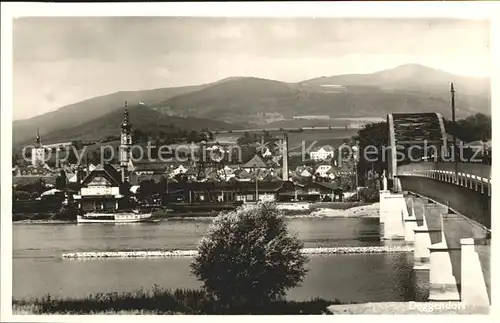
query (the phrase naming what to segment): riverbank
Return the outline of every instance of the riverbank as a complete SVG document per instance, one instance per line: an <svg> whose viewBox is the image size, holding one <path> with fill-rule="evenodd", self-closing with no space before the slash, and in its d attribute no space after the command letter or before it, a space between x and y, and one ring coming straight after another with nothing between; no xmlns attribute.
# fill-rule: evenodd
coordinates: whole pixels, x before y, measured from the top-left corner
<svg viewBox="0 0 500 323"><path fill-rule="evenodd" d="M336 299L332 301L319 298L301 302L289 301L276 301L266 308L250 309L227 311L221 309L200 290L177 290L173 291L154 288L152 292L148 291L135 291L131 293L112 293L92 295L88 297L79 299L55 299L48 296L26 300L13 300L12 311L14 315L35 315L44 314L67 315L95 314L100 315L144 315L207 314L294 314L369 315L380 314L384 315L459 314L490 314L490 308L486 307L466 305L460 302L399 302L344 303Z"/></svg>
<svg viewBox="0 0 500 323"><path fill-rule="evenodd" d="M59 299L53 298L49 295L41 298L34 298L26 300L13 300L13 315L28 314L108 314L112 315L121 314L131 315L164 314L329 314L327 307L332 304L342 304L339 300L314 299L300 302L290 301L274 301L268 306L263 307L234 309L229 310L224 309L201 290L187 289L177 289L173 291L156 286L151 290L138 290L126 293L111 293L91 295L84 298L77 298Z"/></svg>
<svg viewBox="0 0 500 323"><path fill-rule="evenodd" d="M360 202L319 202L317 203L277 203L277 207L281 210L286 218L304 218L349 217L353 218L364 217L379 217L379 203L368 204ZM190 213L168 214L164 217L164 221L175 220L206 220L215 217L218 213L211 212L207 213L201 213ZM57 220L42 218L44 219L28 219L16 220L11 223L15 224L65 224L76 223L76 221L64 220Z"/></svg>
<svg viewBox="0 0 500 323"><path fill-rule="evenodd" d="M76 224L76 220L73 221L69 220L56 220L44 219L42 220L25 220L13 221L12 224L14 225L33 224Z"/></svg>

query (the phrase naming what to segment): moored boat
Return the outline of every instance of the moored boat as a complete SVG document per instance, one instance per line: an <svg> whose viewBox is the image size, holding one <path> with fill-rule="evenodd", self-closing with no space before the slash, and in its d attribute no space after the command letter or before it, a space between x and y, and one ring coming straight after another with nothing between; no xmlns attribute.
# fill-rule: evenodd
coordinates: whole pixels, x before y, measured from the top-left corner
<svg viewBox="0 0 500 323"><path fill-rule="evenodd" d="M131 212L119 212L113 213L95 212L87 213L83 215L77 215L77 223L127 223L150 222L157 222L161 220L161 218L152 216L152 212L143 213L135 211Z"/></svg>

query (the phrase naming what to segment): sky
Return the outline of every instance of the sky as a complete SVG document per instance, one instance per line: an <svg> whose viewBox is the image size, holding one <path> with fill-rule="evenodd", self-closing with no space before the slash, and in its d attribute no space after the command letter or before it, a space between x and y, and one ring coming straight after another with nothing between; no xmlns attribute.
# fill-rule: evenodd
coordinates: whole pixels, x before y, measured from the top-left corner
<svg viewBox="0 0 500 323"><path fill-rule="evenodd" d="M13 27L13 81L14 119L22 119L52 111L66 105L97 96L119 91L148 89L208 83L232 76L251 76L290 82L297 82L316 77L355 73L369 73L409 63L416 63L456 74L480 77L489 76L491 60L490 53L489 22L476 20L423 19L269 18L108 17L30 17L15 19Z"/></svg>

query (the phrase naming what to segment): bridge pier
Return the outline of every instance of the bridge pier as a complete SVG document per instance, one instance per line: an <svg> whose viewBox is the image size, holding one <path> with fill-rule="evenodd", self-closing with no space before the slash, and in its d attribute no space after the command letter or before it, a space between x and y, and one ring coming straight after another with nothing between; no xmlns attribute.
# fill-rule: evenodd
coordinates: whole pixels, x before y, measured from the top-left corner
<svg viewBox="0 0 500 323"><path fill-rule="evenodd" d="M460 297L456 279L453 274L452 264L450 256L450 252L451 250L447 244L444 231L443 219L443 215L439 209L437 210L441 213L437 214L440 228L438 228L440 237L437 237L439 242L434 243L429 247L430 257L429 284L430 282L429 300L434 301L459 301Z"/></svg>
<svg viewBox="0 0 500 323"><path fill-rule="evenodd" d="M403 217L404 212L407 212L407 208L403 193L396 193L380 191L380 219L383 229L383 240L405 240L405 229Z"/></svg>
<svg viewBox="0 0 500 323"><path fill-rule="evenodd" d="M419 199L422 204L420 204L421 212L420 214L415 214L421 216L422 225L418 226L414 230L414 270L430 270L430 248L433 243L440 241L441 235L441 229L437 227L433 218L434 214L443 210L443 207L432 204L427 204L426 200ZM432 222L429 224L429 219Z"/></svg>
<svg viewBox="0 0 500 323"><path fill-rule="evenodd" d="M414 229L414 265L413 270L429 270L430 257L430 253L429 249L431 245L431 241L430 236L431 231L428 229L427 224L424 217L424 224Z"/></svg>
<svg viewBox="0 0 500 323"><path fill-rule="evenodd" d="M460 301L460 296L458 290L457 282L453 274L451 261L449 253L450 251L444 240L443 242L431 245L429 248L430 252L430 261L429 280L430 286L429 301Z"/></svg>
<svg viewBox="0 0 500 323"><path fill-rule="evenodd" d="M461 247L461 298L462 302L468 305L490 306L490 303L486 286L484 282L484 278L478 253L475 251L474 240L473 238L460 239Z"/></svg>
<svg viewBox="0 0 500 323"><path fill-rule="evenodd" d="M409 244L413 244L415 240L415 235L414 230L418 227L417 220L414 209L414 202L412 197L408 197L406 198L405 198L407 206L407 212L405 213L404 214L403 218L405 230L405 241Z"/></svg>
<svg viewBox="0 0 500 323"><path fill-rule="evenodd" d="M485 273L484 265L481 261L479 253L475 250L474 239L460 239L462 237L472 236L480 239L485 236L484 229L475 226L471 228L469 222L455 213L449 213L449 206L431 202L428 198L416 196L405 196L406 210L399 210L403 219L405 234L405 241L411 243L412 237L407 233L412 227L414 250L414 270L417 277L428 277L429 301L460 301L468 305L486 307L490 305ZM385 202L384 206L392 206L397 209L398 194L381 192ZM394 210L387 214L385 222L389 224L394 218ZM390 224L388 230L392 230ZM461 243L457 243L457 238Z"/></svg>
<svg viewBox="0 0 500 323"><path fill-rule="evenodd" d="M393 239L403 235L406 243L414 245L414 268L417 280L422 277L425 285L429 288L429 301L461 301L466 304L477 306L490 306L490 260L491 214L491 165L437 161L430 160L398 164L397 153L402 152L405 145L424 145L424 140L437 144L437 149L448 151L448 142L443 119L439 113L415 113L413 114L388 114L387 119L389 140L388 169L388 178L393 179L393 193L380 193L380 222L384 229L383 239ZM415 192L416 197L405 197L403 204L397 193L404 190ZM426 138L422 141L422 132ZM425 196L421 198L417 194Z"/></svg>
<svg viewBox="0 0 500 323"><path fill-rule="evenodd" d="M381 190L383 191L379 191L379 199L380 203L379 210L379 221L382 226L385 222L386 216L386 214L390 212L390 206L387 202L387 200L384 196L390 195L391 192L388 190Z"/></svg>

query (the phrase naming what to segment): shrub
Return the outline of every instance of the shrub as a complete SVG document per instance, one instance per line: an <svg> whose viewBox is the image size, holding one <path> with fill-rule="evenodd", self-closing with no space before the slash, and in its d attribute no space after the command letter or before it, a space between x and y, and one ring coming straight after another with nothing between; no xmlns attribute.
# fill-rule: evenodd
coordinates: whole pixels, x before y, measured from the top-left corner
<svg viewBox="0 0 500 323"><path fill-rule="evenodd" d="M360 201L371 203L378 202L379 200L379 190L371 189L373 188L369 188L363 187L365 188L360 189L359 194L358 192Z"/></svg>
<svg viewBox="0 0 500 323"><path fill-rule="evenodd" d="M216 218L198 247L198 254L193 260L190 265L192 273L202 282L207 293L219 303L221 307L231 312L252 311L257 308L267 307L274 300L283 299L287 290L296 286L302 281L306 273L305 265L307 258L299 251L303 246L302 242L288 231L285 220L274 204L268 202L249 207L242 207L233 212L220 215Z"/></svg>
<svg viewBox="0 0 500 323"><path fill-rule="evenodd" d="M17 200L22 201L29 200L32 198L32 194L30 192L24 191L16 190L13 192L14 200Z"/></svg>

